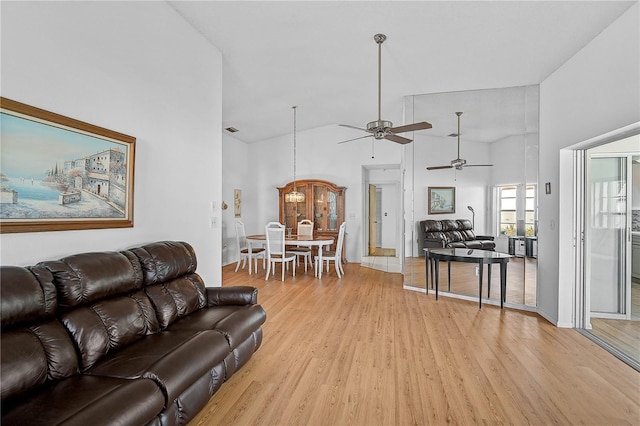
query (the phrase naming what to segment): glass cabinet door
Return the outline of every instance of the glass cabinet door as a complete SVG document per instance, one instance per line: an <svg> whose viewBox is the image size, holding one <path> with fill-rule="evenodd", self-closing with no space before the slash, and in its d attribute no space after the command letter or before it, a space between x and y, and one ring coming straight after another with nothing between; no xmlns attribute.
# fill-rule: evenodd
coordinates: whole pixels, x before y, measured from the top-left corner
<svg viewBox="0 0 640 426"><path fill-rule="evenodd" d="M314 185L313 190L314 197L313 201L314 211L314 229L321 231L327 229L327 224L326 216L327 218L326 197L326 187Z"/></svg>
<svg viewBox="0 0 640 426"><path fill-rule="evenodd" d="M319 186L315 185L313 189L314 195L314 219L315 229L322 231L337 231L339 226L338 221L338 194L335 192L330 190L325 186Z"/></svg>
<svg viewBox="0 0 640 426"><path fill-rule="evenodd" d="M304 219L307 219L306 202L301 202L296 203L292 202L284 202L284 224L286 228L291 228L293 233L297 233L297 223ZM304 194L306 199L306 188L302 187L298 187L297 191Z"/></svg>

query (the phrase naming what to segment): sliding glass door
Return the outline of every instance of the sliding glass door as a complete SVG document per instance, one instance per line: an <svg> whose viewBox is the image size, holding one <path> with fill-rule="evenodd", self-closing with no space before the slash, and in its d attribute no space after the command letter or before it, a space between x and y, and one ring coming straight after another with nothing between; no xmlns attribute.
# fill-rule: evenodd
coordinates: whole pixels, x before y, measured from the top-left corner
<svg viewBox="0 0 640 426"><path fill-rule="evenodd" d="M629 319L631 314L631 264L630 204L629 184L630 156L601 156L591 155L588 168L588 181L587 252L590 260L587 275L588 284L590 291L590 318Z"/></svg>

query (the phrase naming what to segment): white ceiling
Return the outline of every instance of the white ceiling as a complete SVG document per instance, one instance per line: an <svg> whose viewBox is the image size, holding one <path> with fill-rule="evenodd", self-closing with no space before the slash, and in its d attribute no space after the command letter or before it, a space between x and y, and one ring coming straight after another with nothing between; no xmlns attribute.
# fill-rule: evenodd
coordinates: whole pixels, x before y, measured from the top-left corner
<svg viewBox="0 0 640 426"><path fill-rule="evenodd" d="M169 1L170 5L223 53L223 127L233 126L240 130L233 136L245 142L253 142L292 133L291 105L298 105L298 130L343 123L363 127L377 118L377 46L373 39L375 33L384 33L388 37L382 46L382 119L403 124L403 97L409 95L531 85L539 84L637 1L626 1L320 1ZM456 128L438 129L436 123L428 117L420 118L433 123L435 128L424 132L452 133ZM462 121L472 126L473 115L465 114ZM448 111L455 123L455 115Z"/></svg>

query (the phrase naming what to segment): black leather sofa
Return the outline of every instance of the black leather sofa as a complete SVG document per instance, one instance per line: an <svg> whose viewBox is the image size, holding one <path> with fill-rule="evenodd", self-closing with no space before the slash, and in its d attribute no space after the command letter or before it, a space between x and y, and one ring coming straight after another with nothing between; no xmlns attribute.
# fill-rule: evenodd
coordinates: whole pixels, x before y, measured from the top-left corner
<svg viewBox="0 0 640 426"><path fill-rule="evenodd" d="M420 251L425 248L463 248L489 250L495 250L494 236L485 236L475 235L471 221L467 219L459 219L457 220L424 220L419 222L418 237L418 243Z"/></svg>
<svg viewBox="0 0 640 426"><path fill-rule="evenodd" d="M207 288L196 271L197 262L193 248L188 243L164 241L119 252L83 253L29 267L3 266L0 271L1 347L0 381L2 404L2 425L172 425L185 424L194 417L226 380L247 362L262 343L262 325L266 319L265 311L257 302L257 288L244 286Z"/></svg>

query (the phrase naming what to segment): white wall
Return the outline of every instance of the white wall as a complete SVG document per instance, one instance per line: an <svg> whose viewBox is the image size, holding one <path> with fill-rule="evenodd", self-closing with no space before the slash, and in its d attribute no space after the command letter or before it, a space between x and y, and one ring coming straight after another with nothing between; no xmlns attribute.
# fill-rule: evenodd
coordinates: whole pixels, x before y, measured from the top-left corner
<svg viewBox="0 0 640 426"><path fill-rule="evenodd" d="M640 164L635 164L635 162L632 166L632 210L640 210Z"/></svg>
<svg viewBox="0 0 640 426"><path fill-rule="evenodd" d="M449 138L439 138L429 137L426 130L423 134L415 134L414 149L415 161L414 186L414 219L416 223L426 219L472 219L472 213L466 208L471 205L475 212L475 233L482 235L489 231L488 224L490 217L488 213L488 191L492 167L472 167L457 171L453 169L433 170L426 170L426 166L446 165L457 156L455 139ZM438 187L440 186L452 186L456 188L456 210L454 214L446 214L428 215L428 187ZM465 141L463 157L471 164L491 164L490 157L490 144L469 141Z"/></svg>
<svg viewBox="0 0 640 426"><path fill-rule="evenodd" d="M552 193L547 195L541 191L539 202L538 289L538 311L553 323L562 326L573 326L573 291L571 277L570 262L558 261L562 253L571 252L571 247L559 247L559 234L562 227L572 227L571 223L560 222L560 186L568 182L560 182L560 150L594 137L631 124L640 120L640 68L639 60L640 41L640 6L636 4L550 76L540 86L540 149L539 180L541 187L546 181L551 183Z"/></svg>
<svg viewBox="0 0 640 426"><path fill-rule="evenodd" d="M256 210L254 190L255 184L254 173L249 164L250 146L226 132L223 132L222 143L222 162L223 166L222 187L222 199L228 206L227 210L222 211L222 265L236 262L238 258L235 225L238 219L244 223L247 235L261 233L257 226L253 221L254 217L252 212ZM235 218L234 199L234 189L239 189L241 193L241 203L240 218Z"/></svg>
<svg viewBox="0 0 640 426"><path fill-rule="evenodd" d="M304 131L297 130L297 179L322 179L347 188L345 193L346 247L345 253L348 261L360 262L362 254L361 250L363 202L362 177L362 165L370 165L394 163L399 164L401 160L401 145L387 141L375 141L375 158L371 158L371 143L368 139L341 144L337 142L354 137L354 131L331 125ZM242 148L224 155L224 194L233 193L232 184L245 185L247 193L243 190L243 210L242 219L245 224L247 234L261 232L268 221L278 221L278 188L293 180L293 137L290 129L283 129L283 136L246 145L247 155ZM248 164L248 179L234 183L227 179L228 174L234 175ZM232 212L223 214L225 228L232 225ZM236 258L234 253L224 260L229 263L234 262ZM298 107L298 117L304 116L304 105ZM225 137L225 149L232 143ZM291 114L290 109L283 109L283 115ZM231 230L227 229L224 235L230 235Z"/></svg>
<svg viewBox="0 0 640 426"><path fill-rule="evenodd" d="M136 137L134 227L125 229L3 234L1 238L1 264L27 265L85 251L117 250L164 239L186 241L193 245L199 258L199 271L208 286L221 285L220 228L209 229L209 219L213 214L210 208L211 201L221 201L221 54L164 2L3 2L1 19L2 59L1 94L5 97Z"/></svg>

